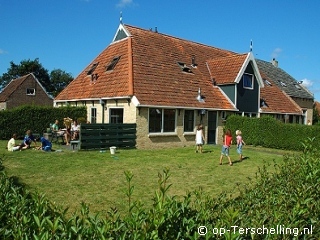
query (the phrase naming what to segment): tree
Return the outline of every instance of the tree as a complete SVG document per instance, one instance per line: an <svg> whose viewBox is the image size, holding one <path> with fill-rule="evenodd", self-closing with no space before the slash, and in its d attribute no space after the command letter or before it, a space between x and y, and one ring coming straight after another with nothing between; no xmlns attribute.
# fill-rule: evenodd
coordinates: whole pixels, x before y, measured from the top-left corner
<svg viewBox="0 0 320 240"><path fill-rule="evenodd" d="M11 80L21 77L30 73L33 73L48 93L50 93L55 96L62 90L71 82L72 78L71 74L65 72L59 69L52 70L49 76L48 70L43 67L38 58L34 60L24 60L19 63L21 64L15 64L12 60L10 63L10 68L7 68L8 72L3 74L0 78L0 90L4 88Z"/></svg>
<svg viewBox="0 0 320 240"><path fill-rule="evenodd" d="M52 93L53 95L54 96L55 96L65 88L73 79L72 75L71 74L59 69L54 69L56 70L51 71L50 75L51 83L54 89Z"/></svg>

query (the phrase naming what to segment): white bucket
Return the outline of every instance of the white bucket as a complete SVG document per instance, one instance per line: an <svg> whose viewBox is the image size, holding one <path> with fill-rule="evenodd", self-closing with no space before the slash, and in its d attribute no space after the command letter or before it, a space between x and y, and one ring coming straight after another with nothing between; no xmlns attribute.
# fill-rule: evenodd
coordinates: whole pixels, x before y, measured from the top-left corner
<svg viewBox="0 0 320 240"><path fill-rule="evenodd" d="M110 148L110 152L111 154L115 154L116 148L117 147L113 146L111 147Z"/></svg>

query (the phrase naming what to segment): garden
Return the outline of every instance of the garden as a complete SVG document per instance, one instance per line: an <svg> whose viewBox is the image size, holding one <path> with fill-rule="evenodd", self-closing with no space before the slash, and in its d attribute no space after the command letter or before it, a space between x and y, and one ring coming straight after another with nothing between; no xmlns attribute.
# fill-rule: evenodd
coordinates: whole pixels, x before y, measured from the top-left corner
<svg viewBox="0 0 320 240"><path fill-rule="evenodd" d="M320 211L318 206L320 185L319 157L313 139L306 139L302 144L303 150L298 152L252 146L245 146L244 151L245 160L239 162L234 144L231 148L231 155L234 165L229 167L225 158L223 165L219 166L220 146L205 145L204 153L196 153L192 147L156 150L118 149L114 155L107 151L73 151L61 145L54 145L55 152L46 152L30 150L9 153L5 149L6 141L0 141L0 153L3 168L1 179L2 202L0 236L6 239L162 239L293 239L298 231L301 239L316 239L320 237L318 232ZM265 233L230 231L222 235L220 229L231 229L235 226L275 228L281 226L291 232ZM205 235L199 230L199 226L206 226L210 231Z"/></svg>

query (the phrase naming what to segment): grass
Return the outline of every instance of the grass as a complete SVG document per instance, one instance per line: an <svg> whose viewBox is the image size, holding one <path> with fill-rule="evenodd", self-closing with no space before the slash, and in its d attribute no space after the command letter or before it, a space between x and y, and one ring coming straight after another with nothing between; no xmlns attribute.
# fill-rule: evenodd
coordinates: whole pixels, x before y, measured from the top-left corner
<svg viewBox="0 0 320 240"><path fill-rule="evenodd" d="M123 171L131 171L134 176L132 182L134 186L133 200L140 201L148 207L152 206L152 200L158 187L158 173L169 167L171 175L169 181L172 185L169 191L170 195L181 197L188 191L198 190L200 187L205 192L214 197L223 192L227 192L230 197L237 196L238 190L237 185L243 186L249 184L249 178L254 178L258 169L266 163L278 163L282 162L284 154L291 153L286 151L244 146L244 155L248 158L240 162L236 161L238 157L235 146L231 147L231 158L234 162L234 166L229 166L226 157L223 165L219 166L220 146L204 145L204 153L195 153L194 148L190 147L158 150L142 150L134 149L128 150L118 149L114 156L108 152L92 151L80 151L74 152L69 149L55 145L54 149L62 149L62 152L45 152L33 150L28 150L16 152L9 152L5 149L7 141L0 141L0 156L4 156L4 166L9 176L15 176L31 190L46 194L47 198L59 206L64 208L69 207L69 213L80 209L81 201L89 205L91 213L98 213L105 214L112 207L116 207L123 213L128 210L128 200L126 196L127 182Z"/></svg>

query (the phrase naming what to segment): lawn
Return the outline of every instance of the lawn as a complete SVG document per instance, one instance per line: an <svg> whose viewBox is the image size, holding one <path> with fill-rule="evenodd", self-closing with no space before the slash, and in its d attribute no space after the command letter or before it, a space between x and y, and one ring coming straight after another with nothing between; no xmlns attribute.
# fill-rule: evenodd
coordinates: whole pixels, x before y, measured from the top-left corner
<svg viewBox="0 0 320 240"><path fill-rule="evenodd" d="M249 178L254 180L257 170L266 163L270 163L271 171L273 163L282 163L284 154L292 154L286 151L247 146L244 147L244 155L246 159L241 162L237 161L238 157L235 145L231 149L231 155L234 165L230 167L225 157L223 166L218 165L221 147L214 145L204 145L204 153L195 153L194 148L190 147L158 150L117 149L116 154L112 156L109 151L103 152L97 151L72 151L64 146L54 145L54 149L59 149L63 151L49 152L44 152L31 149L17 152L9 152L5 149L7 141L0 141L0 154L4 159L4 166L9 176L15 176L31 190L46 194L47 198L64 208L69 207L70 214L79 209L82 201L88 204L92 213L100 212L104 214L112 207L117 207L121 213L127 211L128 199L125 193L128 186L124 172L129 170L134 176L131 183L134 185L133 200L141 201L149 208L158 186L158 174L166 168L170 169L170 176L169 181L172 185L168 194L179 197L184 196L186 192L201 189L213 197L223 192L227 192L230 197L238 196L238 185L243 186L249 184Z"/></svg>

